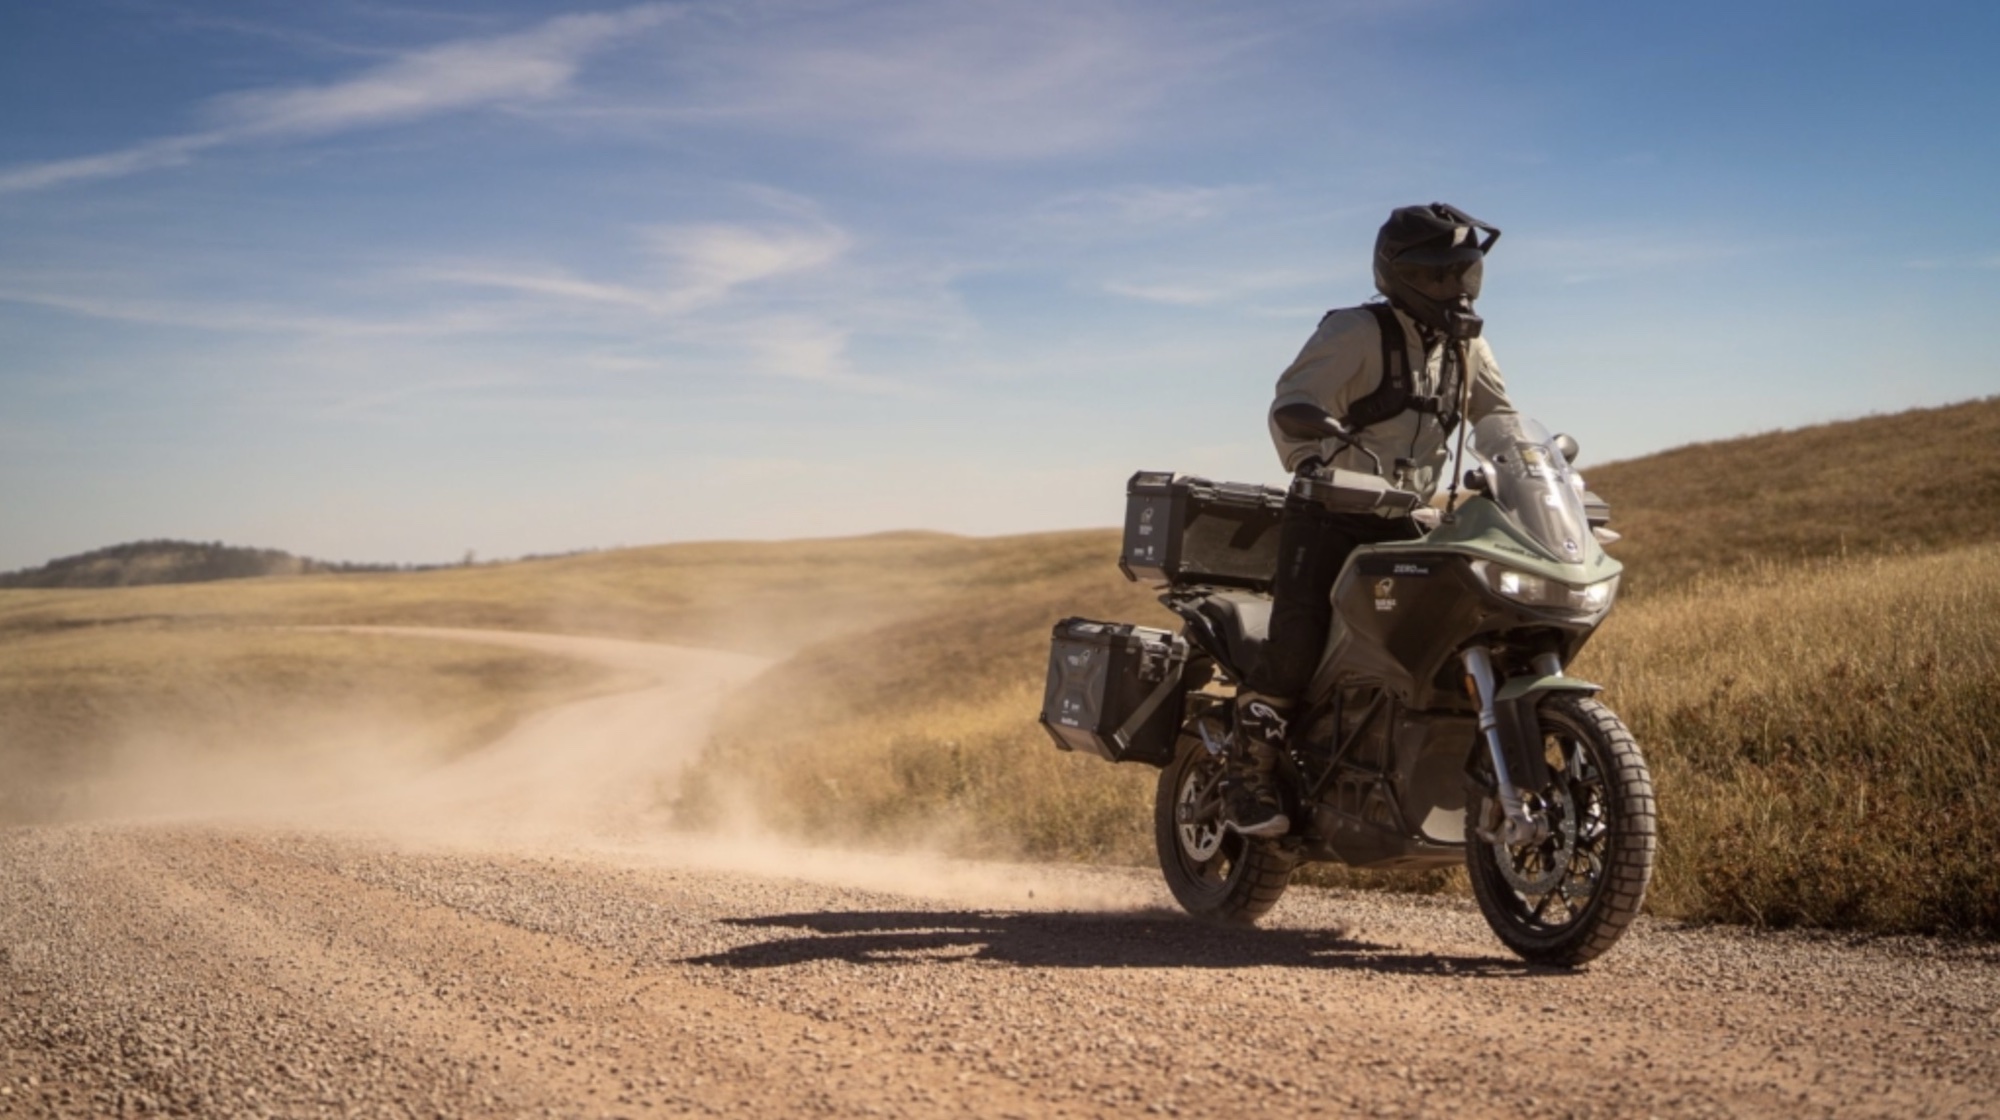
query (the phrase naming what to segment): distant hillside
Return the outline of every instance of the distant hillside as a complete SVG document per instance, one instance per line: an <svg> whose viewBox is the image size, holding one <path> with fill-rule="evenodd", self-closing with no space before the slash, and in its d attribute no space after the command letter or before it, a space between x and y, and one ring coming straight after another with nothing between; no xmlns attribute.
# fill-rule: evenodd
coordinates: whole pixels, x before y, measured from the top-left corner
<svg viewBox="0 0 2000 1120"><path fill-rule="evenodd" d="M1592 466L1586 446L1582 470L1592 488L1612 505L1612 526L1626 537L1610 551L1627 564L1627 592L1651 593L1684 585L1701 573L1724 575L1751 564L1918 552L2000 539L2000 399L1994 398L1682 447L1641 458Z"/></svg>
<svg viewBox="0 0 2000 1120"><path fill-rule="evenodd" d="M41 567L0 574L0 588L94 588L201 582L278 575L294 575L331 570L331 565L276 550L170 540L152 540L117 545L51 561Z"/></svg>

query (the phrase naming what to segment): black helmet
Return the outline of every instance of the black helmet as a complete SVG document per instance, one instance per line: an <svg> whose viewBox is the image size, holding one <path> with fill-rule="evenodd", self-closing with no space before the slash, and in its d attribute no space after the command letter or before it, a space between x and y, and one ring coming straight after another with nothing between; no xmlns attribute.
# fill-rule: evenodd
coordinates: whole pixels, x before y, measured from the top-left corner
<svg viewBox="0 0 2000 1120"><path fill-rule="evenodd" d="M1396 208L1379 231L1374 254L1374 277L1379 291L1416 320L1453 338L1476 338L1483 323L1470 307L1479 294L1483 275L1483 257L1499 237L1501 231L1447 204L1434 203L1428 205Z"/></svg>

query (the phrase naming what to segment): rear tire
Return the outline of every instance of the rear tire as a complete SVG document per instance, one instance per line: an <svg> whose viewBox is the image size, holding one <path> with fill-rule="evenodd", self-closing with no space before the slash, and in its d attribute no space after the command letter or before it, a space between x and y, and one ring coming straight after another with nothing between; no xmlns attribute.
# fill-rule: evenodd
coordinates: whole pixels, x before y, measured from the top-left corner
<svg viewBox="0 0 2000 1120"><path fill-rule="evenodd" d="M1475 829L1499 821L1499 806L1493 797L1475 797L1467 812L1467 861L1471 884L1483 914L1499 939L1524 959L1539 964L1577 966L1595 958L1613 946L1642 906L1656 852L1657 810L1649 771L1632 737L1619 718L1598 700L1569 691L1548 694L1537 707L1550 769L1551 785L1528 796L1531 814L1551 824L1551 837L1539 844L1510 846L1483 841Z"/></svg>
<svg viewBox="0 0 2000 1120"><path fill-rule="evenodd" d="M1161 869L1170 890L1183 909L1199 919L1248 926L1268 912L1284 893L1296 863L1274 840L1245 838L1222 825L1219 788L1223 762L1194 741L1161 773L1156 794L1156 843Z"/></svg>

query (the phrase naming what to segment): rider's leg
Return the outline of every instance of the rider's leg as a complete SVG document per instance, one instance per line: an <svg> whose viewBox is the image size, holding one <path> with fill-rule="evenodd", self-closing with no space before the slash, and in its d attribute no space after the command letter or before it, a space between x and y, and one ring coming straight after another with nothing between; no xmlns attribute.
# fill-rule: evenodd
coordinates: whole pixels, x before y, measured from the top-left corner
<svg viewBox="0 0 2000 1120"><path fill-rule="evenodd" d="M1259 665L1252 670L1237 703L1237 729L1228 763L1224 795L1224 819L1241 834L1261 836L1281 835L1290 828L1274 780L1276 760L1288 734L1292 711L1307 689L1322 657L1332 618L1331 590L1350 553L1360 544L1411 538L1419 533L1408 520L1328 512L1321 506L1294 498L1287 501L1280 527L1279 565L1273 589L1273 606L1268 636Z"/></svg>
<svg viewBox="0 0 2000 1120"><path fill-rule="evenodd" d="M1235 714L1236 733L1225 761L1225 781L1222 789L1224 821L1233 829L1246 836L1277 836L1289 831L1290 823L1277 792L1275 774L1278 756L1288 734L1291 701L1245 690L1237 696Z"/></svg>

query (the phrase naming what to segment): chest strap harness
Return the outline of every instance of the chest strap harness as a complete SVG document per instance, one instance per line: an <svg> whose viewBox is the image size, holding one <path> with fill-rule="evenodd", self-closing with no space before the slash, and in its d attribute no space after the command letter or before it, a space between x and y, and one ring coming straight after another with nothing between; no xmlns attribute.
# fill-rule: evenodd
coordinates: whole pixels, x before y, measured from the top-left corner
<svg viewBox="0 0 2000 1120"><path fill-rule="evenodd" d="M1448 349L1444 364L1443 383L1434 396L1414 393L1412 372L1402 326L1387 303L1372 303L1361 306L1375 317L1380 333L1382 375L1378 387L1352 403L1342 420L1356 432L1409 411L1435 416L1444 432L1450 433L1460 421L1460 405L1456 382L1463 375Z"/></svg>

